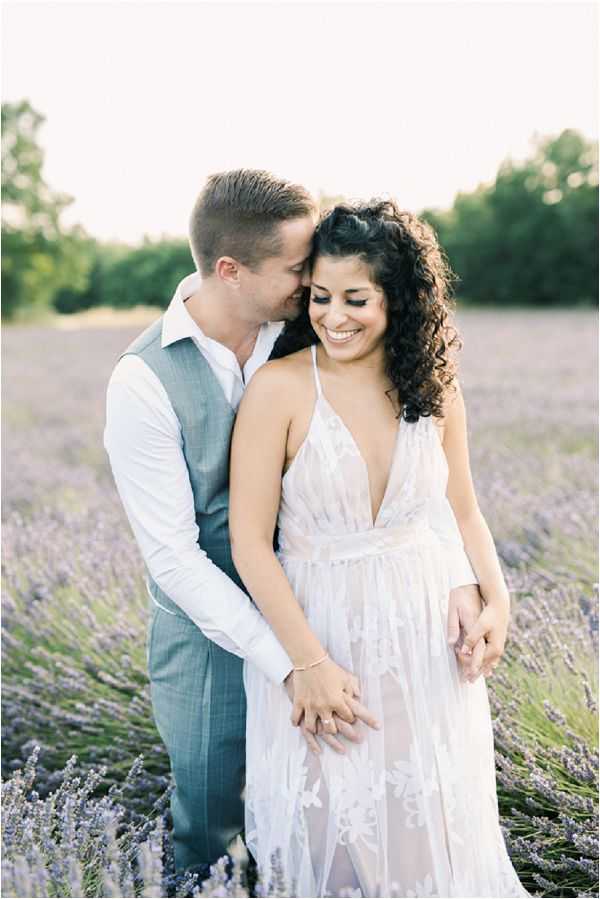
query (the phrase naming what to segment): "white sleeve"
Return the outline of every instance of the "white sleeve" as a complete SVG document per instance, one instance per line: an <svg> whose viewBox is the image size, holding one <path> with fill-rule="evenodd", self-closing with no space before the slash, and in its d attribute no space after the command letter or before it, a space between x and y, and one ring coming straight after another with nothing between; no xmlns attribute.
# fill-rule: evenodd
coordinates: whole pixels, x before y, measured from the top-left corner
<svg viewBox="0 0 600 899"><path fill-rule="evenodd" d="M430 502L429 513L429 523L440 539L446 551L450 570L450 577L451 589L460 586L479 583L464 548L463 541L449 500L445 496L441 502Z"/></svg>
<svg viewBox="0 0 600 899"><path fill-rule="evenodd" d="M196 523L193 494L183 450L180 425L162 383L142 359L134 355L125 355L117 364L108 385L104 442L118 491L145 563L152 577L162 590L188 615L207 637L226 650L251 661L275 683L280 683L292 668L292 663L266 621L245 593L217 566L212 562L198 544L199 529Z"/></svg>

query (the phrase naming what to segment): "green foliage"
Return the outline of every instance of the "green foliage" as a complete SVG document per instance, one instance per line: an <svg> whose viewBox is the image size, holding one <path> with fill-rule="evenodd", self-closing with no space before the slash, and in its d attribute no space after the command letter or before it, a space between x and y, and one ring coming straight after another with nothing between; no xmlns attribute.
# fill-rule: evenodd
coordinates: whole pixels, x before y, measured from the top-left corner
<svg viewBox="0 0 600 899"><path fill-rule="evenodd" d="M558 137L538 139L533 156L519 164L508 159L502 164L493 185L481 185L472 193L458 193L451 211L426 210L423 215L434 227L461 282L458 290L462 297L480 304L558 306L595 303L598 287L598 145L587 142L576 130L565 130Z"/></svg>
<svg viewBox="0 0 600 899"><path fill-rule="evenodd" d="M121 308L143 305L164 307L168 304L178 282L195 269L187 241L174 239L153 242L146 239L141 247L132 250L120 257L109 259L105 256L95 272L92 284L103 304Z"/></svg>
<svg viewBox="0 0 600 899"><path fill-rule="evenodd" d="M86 284L79 288L73 285L66 286L57 291L53 299L53 306L56 311L63 314L73 313L100 305L110 304L110 295L107 289L107 280L113 267L119 263L131 253L131 248L122 244L103 244L94 241L90 247L90 260L88 277Z"/></svg>
<svg viewBox="0 0 600 899"><path fill-rule="evenodd" d="M90 242L81 228L61 229L60 218L63 209L73 201L69 196L51 191L42 176L43 154L38 142L38 131L45 119L26 101L2 104L1 120L2 126L2 293L3 297L2 318L12 319L18 310L48 307L57 290L66 284L81 290L86 285Z"/></svg>
<svg viewBox="0 0 600 899"><path fill-rule="evenodd" d="M140 305L166 307L179 281L195 269L187 241L174 239L154 241L146 239L141 247L133 248L124 245L94 244L92 251L88 280L84 290L78 290L72 286L59 290L54 298L53 304L56 311L67 314L101 305L117 308L128 308Z"/></svg>

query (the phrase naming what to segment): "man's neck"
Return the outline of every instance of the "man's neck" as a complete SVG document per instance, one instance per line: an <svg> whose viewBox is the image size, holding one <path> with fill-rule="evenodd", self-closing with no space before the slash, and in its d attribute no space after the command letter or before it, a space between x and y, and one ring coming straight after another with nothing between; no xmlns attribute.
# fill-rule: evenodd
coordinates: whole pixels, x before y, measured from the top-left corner
<svg viewBox="0 0 600 899"><path fill-rule="evenodd" d="M239 310L234 306L229 297L221 292L210 283L205 281L200 285L199 289L186 300L185 305L187 311L206 336L224 345L235 354L242 368L252 353L262 322L247 321L240 317Z"/></svg>

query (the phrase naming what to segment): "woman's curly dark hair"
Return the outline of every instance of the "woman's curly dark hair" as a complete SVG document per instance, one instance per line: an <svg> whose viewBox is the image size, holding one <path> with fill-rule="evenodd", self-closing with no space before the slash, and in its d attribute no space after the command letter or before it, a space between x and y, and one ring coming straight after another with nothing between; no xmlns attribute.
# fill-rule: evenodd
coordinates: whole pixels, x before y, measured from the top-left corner
<svg viewBox="0 0 600 899"><path fill-rule="evenodd" d="M461 350L462 342L456 328L448 321L455 305L451 295L451 285L455 278L430 226L409 212L400 210L393 200L373 200L367 204L358 202L337 205L322 217L315 233L311 267L319 256L345 257L358 256L369 266L372 279L385 293L388 324L384 337L386 373L396 389L403 407L402 414L407 422L415 422L422 416L434 415L441 418L445 389L455 389L456 362L450 352L451 347ZM276 344L271 358L279 358L319 341L311 325L308 313L309 297L307 291L299 318L287 323Z"/></svg>

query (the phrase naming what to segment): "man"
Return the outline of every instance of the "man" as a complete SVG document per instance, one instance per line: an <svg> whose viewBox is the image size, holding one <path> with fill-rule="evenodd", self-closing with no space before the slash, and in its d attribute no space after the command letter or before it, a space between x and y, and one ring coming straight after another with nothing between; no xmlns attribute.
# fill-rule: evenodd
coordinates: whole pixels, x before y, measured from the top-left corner
<svg viewBox="0 0 600 899"><path fill-rule="evenodd" d="M231 841L243 828L245 703L241 659L248 658L275 682L292 689L289 658L245 592L232 562L228 531L228 470L230 438L236 410L248 380L269 357L285 321L297 318L303 287L308 285L307 263L316 221L316 205L305 189L261 171L239 170L210 176L196 203L190 221L190 245L198 272L182 280L166 312L130 345L118 362L108 386L105 441L117 487L148 570L152 611L148 634L148 661L154 719L169 754L175 785L171 803L176 868L203 870L226 852ZM442 516L437 525L456 559L454 585L477 583L449 521ZM473 587L453 593L464 595L462 625L474 623L479 609L478 591ZM338 724L342 738L358 739L351 725ZM321 735L338 751L344 749L335 737ZM308 742L316 737L303 731Z"/></svg>

